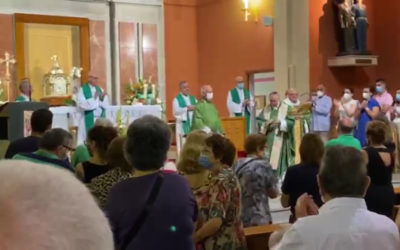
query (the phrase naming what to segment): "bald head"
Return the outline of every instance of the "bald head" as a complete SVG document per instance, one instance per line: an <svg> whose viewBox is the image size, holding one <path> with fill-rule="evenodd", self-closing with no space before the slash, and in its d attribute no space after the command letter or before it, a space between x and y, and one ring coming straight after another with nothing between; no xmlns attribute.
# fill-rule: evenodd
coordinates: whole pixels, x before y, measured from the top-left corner
<svg viewBox="0 0 400 250"><path fill-rule="evenodd" d="M16 250L21 249L61 249L88 250L104 250L113 249L113 238L108 222L103 213L99 208L86 187L67 171L49 166L36 164L25 161L7 160L1 160L0 165L0 249Z"/></svg>
<svg viewBox="0 0 400 250"><path fill-rule="evenodd" d="M211 86L212 85L203 85L201 88L201 97L206 100L211 101L213 97L213 90Z"/></svg>
<svg viewBox="0 0 400 250"><path fill-rule="evenodd" d="M355 125L354 126L354 121L351 119L346 117L346 118L341 119L339 122L339 132L342 134L348 134L352 133Z"/></svg>
<svg viewBox="0 0 400 250"><path fill-rule="evenodd" d="M31 92L31 84L29 79L28 78L24 78L26 79L21 80L19 87L21 93L26 94L24 95L29 95Z"/></svg>
<svg viewBox="0 0 400 250"><path fill-rule="evenodd" d="M289 100L293 103L297 103L298 101L298 94L297 90L294 89L294 88L290 88L286 91L286 95Z"/></svg>
<svg viewBox="0 0 400 250"><path fill-rule="evenodd" d="M108 119L106 118L97 118L94 124L94 126L110 127L114 127L113 123Z"/></svg>

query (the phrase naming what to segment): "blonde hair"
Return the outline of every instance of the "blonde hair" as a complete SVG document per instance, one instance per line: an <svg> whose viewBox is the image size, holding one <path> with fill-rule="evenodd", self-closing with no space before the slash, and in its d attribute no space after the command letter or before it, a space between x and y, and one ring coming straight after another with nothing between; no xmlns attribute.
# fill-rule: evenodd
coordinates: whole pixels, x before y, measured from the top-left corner
<svg viewBox="0 0 400 250"><path fill-rule="evenodd" d="M49 166L36 164L25 161L9 160L1 160L0 165L0 249L16 250L21 249L32 249L49 250L53 249L78 250L106 250L113 249L113 237L107 220L86 187L67 171Z"/></svg>
<svg viewBox="0 0 400 250"><path fill-rule="evenodd" d="M179 161L177 165L178 171L184 174L196 174L205 171L205 169L201 167L198 163L198 159L206 144L205 142L208 136L205 132L201 131L194 131L189 134L180 154Z"/></svg>

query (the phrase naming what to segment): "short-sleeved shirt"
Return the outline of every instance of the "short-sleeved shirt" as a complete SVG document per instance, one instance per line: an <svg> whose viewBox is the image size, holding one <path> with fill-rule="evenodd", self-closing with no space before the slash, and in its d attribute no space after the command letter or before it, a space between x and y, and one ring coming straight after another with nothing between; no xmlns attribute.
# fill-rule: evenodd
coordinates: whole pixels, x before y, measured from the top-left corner
<svg viewBox="0 0 400 250"><path fill-rule="evenodd" d="M197 221L197 229L201 228L207 221L213 218L222 218L222 223L221 228L213 235L207 238L202 244L206 250L217 249L242 250L246 249L246 245L245 236L241 219L240 205L241 201L240 185L234 173L226 166L219 173L214 175L211 179L209 184L194 190L194 194L199 208L199 217Z"/></svg>
<svg viewBox="0 0 400 250"><path fill-rule="evenodd" d="M194 249L194 244L192 240L192 235L194 231L194 222L197 218L197 206L191 189L186 179L178 174L169 174L163 173L163 181L161 185L160 190L150 211L144 223L136 234L135 241L126 248L128 250L136 249L141 250L153 249L174 250L190 250ZM114 237L114 242L118 246L128 233L132 226L137 220L145 205L159 173L138 177L134 177L123 181L113 186L110 191L105 208L105 212L110 222Z"/></svg>
<svg viewBox="0 0 400 250"><path fill-rule="evenodd" d="M361 150L362 148L359 140L355 138L352 134L343 134L338 137L338 138L328 141L325 147L327 148L338 145L349 147L352 147L358 150Z"/></svg>
<svg viewBox="0 0 400 250"><path fill-rule="evenodd" d="M9 146L5 155L5 159L10 159L14 157L16 154L23 153L30 153L34 152L38 150L41 138L34 136L29 136L24 138L23 138L13 141Z"/></svg>
<svg viewBox="0 0 400 250"><path fill-rule="evenodd" d="M312 196L315 202L319 206L323 205L321 199L317 182L317 176L319 169L319 165L311 165L299 164L288 168L282 186L282 192L290 197L289 200L289 204L291 208L292 213L294 216L294 210L297 200L303 193L307 193Z"/></svg>
<svg viewBox="0 0 400 250"><path fill-rule="evenodd" d="M386 91L380 95L375 95L374 98L379 104L381 108L382 107L385 105L390 106L394 105L393 104L393 98L391 94ZM385 115L387 116L390 121L390 111L388 111Z"/></svg>
<svg viewBox="0 0 400 250"><path fill-rule="evenodd" d="M242 213L241 217L245 227L254 226L272 223L272 218L269 206L267 191L272 188L277 188L278 179L270 165L266 160L248 157L239 160L236 165L235 169L235 173L239 180L241 186L242 198L241 196L242 204Z"/></svg>

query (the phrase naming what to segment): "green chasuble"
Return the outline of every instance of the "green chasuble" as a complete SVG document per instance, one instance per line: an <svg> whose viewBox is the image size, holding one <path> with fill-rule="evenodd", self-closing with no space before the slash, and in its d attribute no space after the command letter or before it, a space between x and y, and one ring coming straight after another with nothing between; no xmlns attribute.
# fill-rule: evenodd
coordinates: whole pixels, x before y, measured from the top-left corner
<svg viewBox="0 0 400 250"><path fill-rule="evenodd" d="M183 129L185 135L189 133L191 130L192 122L189 115L189 112L187 112L187 119L186 121L182 121L182 125ZM177 100L180 108L186 108L187 106L187 104L182 94L181 93L176 96L176 98ZM189 94L190 104L190 105L195 106L196 104L196 99L194 96L190 95Z"/></svg>
<svg viewBox="0 0 400 250"><path fill-rule="evenodd" d="M196 130L201 130L205 128L206 127L210 128L212 132L219 133L223 134L223 131L221 123L218 112L214 104L209 102L205 100L200 100L196 105L194 112L193 119L193 121L191 131Z"/></svg>
<svg viewBox="0 0 400 250"><path fill-rule="evenodd" d="M16 98L16 102L29 102L29 101L25 96L21 95Z"/></svg>
<svg viewBox="0 0 400 250"><path fill-rule="evenodd" d="M86 131L87 133L94 125L94 114L93 110L89 110L84 112L85 121L85 125ZM85 83L82 87L83 92L85 99L88 99L93 98L91 90L90 85L89 83ZM95 86L99 99L102 95L102 91L100 87L96 86ZM105 118L105 111L103 108L102 112L101 117Z"/></svg>
<svg viewBox="0 0 400 250"><path fill-rule="evenodd" d="M267 139L267 147L265 153L265 157L269 159L271 154L273 143L275 138L276 132L275 128L271 125L272 122L277 120L278 116L278 109L273 109L269 106L263 110L257 118L257 123L259 128L259 132L266 135Z"/></svg>
<svg viewBox="0 0 400 250"><path fill-rule="evenodd" d="M288 114L286 118L287 126L287 133L284 134L284 138L283 142L281 155L278 170L278 175L283 176L288 168L289 167L295 164L300 164L300 156L299 149L301 141L303 136L310 131L311 125L311 114L310 110L299 110L299 107L293 107L289 106L288 110Z"/></svg>
<svg viewBox="0 0 400 250"><path fill-rule="evenodd" d="M232 100L232 102L237 103L235 104L240 104L241 102L239 94L237 88L233 88L230 92ZM246 127L246 129L247 134L251 133L250 132L250 123L251 115L249 111L245 108ZM244 98L247 100L250 100L250 93L247 89L243 89L244 94ZM244 115L241 113L235 113L235 116L237 117L241 117Z"/></svg>

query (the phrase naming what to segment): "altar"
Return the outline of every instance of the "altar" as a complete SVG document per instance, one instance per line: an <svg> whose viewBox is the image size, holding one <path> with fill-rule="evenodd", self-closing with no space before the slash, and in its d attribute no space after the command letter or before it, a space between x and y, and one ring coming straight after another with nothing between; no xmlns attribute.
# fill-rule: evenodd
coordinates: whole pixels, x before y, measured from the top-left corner
<svg viewBox="0 0 400 250"><path fill-rule="evenodd" d="M151 115L162 119L162 107L159 105L135 105L131 106L125 105L122 106L110 106L106 108L106 118L110 120L116 126L124 126L128 127L130 123L137 119L146 115ZM81 119L85 119L84 118L81 111L77 107L69 106L63 106L59 107L51 107L50 110L53 114L53 128L62 128L68 131L73 131L77 129L84 129L78 125L83 123L81 123ZM77 145L84 143L81 139L80 141L77 141Z"/></svg>

